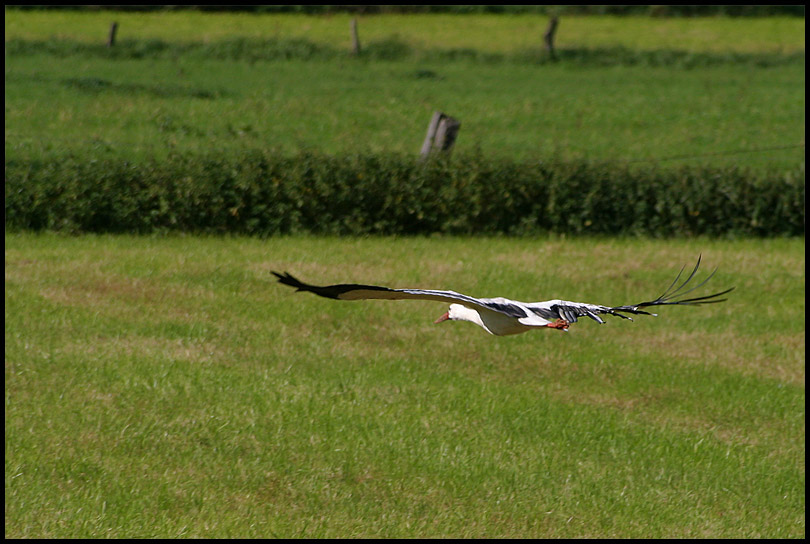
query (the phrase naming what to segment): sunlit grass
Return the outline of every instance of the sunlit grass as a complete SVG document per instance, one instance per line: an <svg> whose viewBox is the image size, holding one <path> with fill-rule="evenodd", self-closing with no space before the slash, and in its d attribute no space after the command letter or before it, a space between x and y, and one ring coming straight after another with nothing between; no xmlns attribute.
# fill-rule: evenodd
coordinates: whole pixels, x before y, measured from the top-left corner
<svg viewBox="0 0 810 544"><path fill-rule="evenodd" d="M422 238L322 238L70 237L20 234L6 236L5 342L6 440L6 536L94 537L297 537L798 537L804 535L804 240L708 241ZM557 298L612 304L630 303L657 296L681 266L692 262L702 252L706 274L718 265L713 287L737 286L726 303L699 308L665 308L657 318L577 324L567 333L541 331L514 337L492 337L469 323L431 324L445 307L431 302L339 302L296 293L273 282L270 270L287 270L313 283L368 282L399 287L448 288L478 296L503 296L525 300Z"/></svg>
<svg viewBox="0 0 810 544"><path fill-rule="evenodd" d="M351 62L357 60L248 62L179 57L137 60L27 55L6 58L6 157L24 160L53 154L114 155L130 160L176 152L200 153L210 149L245 148L276 149L283 154L314 148L331 153L418 153L432 112L440 109L462 121L456 149L495 156L541 160L660 161L661 166L701 163L777 169L793 168L804 161L804 66L800 63L762 68L734 63L675 70L645 66L581 67L511 63L423 62ZM337 48L349 45L349 14L318 16L183 12L23 11L6 10L6 39L103 41L112 18L120 22L120 39L211 42L234 38L300 38ZM558 34L559 48L626 48L632 51L654 50L786 54L804 50L804 19L794 18L716 18L564 17ZM393 38L417 49L473 49L486 52L512 52L540 48L545 17L530 15L388 15L361 17L361 38L367 43Z"/></svg>
<svg viewBox="0 0 810 544"><path fill-rule="evenodd" d="M394 37L418 48L467 48L495 52L506 52L543 46L542 37L549 19L540 15L478 15L464 16L444 14L380 15L355 16L347 14L320 16L280 14L210 13L192 11L139 13L104 11L20 11L11 9L5 12L5 39L45 40L53 38L105 42L112 21L119 22L119 39L159 39L173 41L213 41L235 37L260 38L300 38L347 49L351 48L350 19L358 17L361 42L379 41ZM642 50L672 49L690 51L791 53L805 49L804 19L788 17L743 18L721 17L673 18L592 16L565 16L561 20L557 35L558 47L596 48L621 46Z"/></svg>

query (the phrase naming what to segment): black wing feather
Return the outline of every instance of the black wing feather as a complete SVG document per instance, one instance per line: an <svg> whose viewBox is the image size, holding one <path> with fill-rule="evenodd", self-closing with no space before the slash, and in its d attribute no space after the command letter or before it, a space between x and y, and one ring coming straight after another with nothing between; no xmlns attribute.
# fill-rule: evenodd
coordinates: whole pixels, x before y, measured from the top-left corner
<svg viewBox="0 0 810 544"><path fill-rule="evenodd" d="M304 283L297 279L287 272L282 274L277 272L271 272L279 279L279 283L293 287L299 292L310 292L323 297L334 299L340 299L341 295L349 292L363 290L392 292L396 291L389 288L377 286L354 284L342 284L327 286L316 286Z"/></svg>
<svg viewBox="0 0 810 544"><path fill-rule="evenodd" d="M360 284L341 284L326 286L318 286L307 284L287 273L271 272L278 278L280 283L293 287L298 291L310 292L323 297L341 300L383 299L395 300L402 299L431 300L452 303L458 303L504 314L516 318L522 318L528 315L525 310L516 304L512 304L502 299L477 299L473 297L452 291L415 289L394 289L386 287Z"/></svg>
<svg viewBox="0 0 810 544"><path fill-rule="evenodd" d="M728 299L720 299L716 298L733 291L734 287L709 295L699 297L687 298L679 298L701 287L712 278L717 270L716 269L704 280L697 285L685 291L682 291L696 275L701 261L701 256L699 256L695 267L690 275L683 283L673 290L673 288L677 283L684 269L682 268L678 275L666 291L659 297L651 301L643 302L633 305L620 306L609 308L614 312L622 312L635 314L656 315L639 309L641 308L668 305L698 305L723 302Z"/></svg>
<svg viewBox="0 0 810 544"><path fill-rule="evenodd" d="M685 269L684 265L674 280L664 292L656 299L632 305L626 305L613 307L598 305L561 301L550 306L529 304L528 306L531 311L544 319L551 320L562 318L571 323L577 322L579 317L588 317L601 324L606 322L597 314L606 314L632 321L632 317L623 314L646 315L657 315L643 309L650 307L670 305L696 305L722 302L728 299L717 298L730 292L733 288L709 295L687 298L683 297L706 284L715 274L716 269L705 279L697 285L687 288L696 276L701 260L700 255L695 267L686 279L678 285Z"/></svg>

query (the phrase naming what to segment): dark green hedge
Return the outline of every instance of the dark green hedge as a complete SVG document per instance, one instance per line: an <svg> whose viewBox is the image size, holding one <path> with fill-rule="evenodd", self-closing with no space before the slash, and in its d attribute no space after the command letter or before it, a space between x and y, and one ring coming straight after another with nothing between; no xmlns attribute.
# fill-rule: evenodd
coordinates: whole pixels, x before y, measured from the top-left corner
<svg viewBox="0 0 810 544"><path fill-rule="evenodd" d="M304 153L290 158L246 152L241 156L174 157L168 160L139 163L111 160L56 159L37 162L6 162L5 223L7 229L150 233L157 232L233 233L266 236L290 233L341 234L519 234L547 233L667 236L699 235L722 236L798 236L804 234L805 168L769 176L735 168L686 167L678 169L640 168L572 163L546 164L492 160L479 156L456 156L451 160L432 160L423 164L409 156L330 156Z"/></svg>

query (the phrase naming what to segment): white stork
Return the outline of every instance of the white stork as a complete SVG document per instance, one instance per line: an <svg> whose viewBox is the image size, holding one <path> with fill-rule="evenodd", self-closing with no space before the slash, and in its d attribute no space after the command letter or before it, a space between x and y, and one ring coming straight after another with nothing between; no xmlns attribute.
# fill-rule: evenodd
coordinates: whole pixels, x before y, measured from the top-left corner
<svg viewBox="0 0 810 544"><path fill-rule="evenodd" d="M683 283L675 287L683 272L683 268L666 291L654 300L633 305L609 306L560 300L528 303L511 300L502 297L478 299L452 291L416 289L394 289L378 286L354 284L342 284L326 286L316 286L303 283L288 273L272 272L282 284L293 287L298 291L307 291L323 297L340 300L384 299L391 300L411 299L450 302L449 310L434 322L439 323L446 320L471 321L491 334L501 336L521 333L538 328L548 328L566 331L571 323L577 322L578 318L586 316L601 324L605 323L600 314L610 315L633 321L631 317L622 314L656 315L640 308L670 305L696 305L721 302L725 300L716 298L732 291L735 287L710 295L685 299L682 297L703 285L715 274L716 269L701 283L687 290L683 290L699 270L700 256L693 271Z"/></svg>

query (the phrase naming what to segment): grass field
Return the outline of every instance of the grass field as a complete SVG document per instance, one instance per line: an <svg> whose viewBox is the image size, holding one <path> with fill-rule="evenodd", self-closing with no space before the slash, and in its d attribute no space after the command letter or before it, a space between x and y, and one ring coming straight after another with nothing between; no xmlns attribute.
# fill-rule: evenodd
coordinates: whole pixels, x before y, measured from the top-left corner
<svg viewBox="0 0 810 544"><path fill-rule="evenodd" d="M389 239L134 237L7 234L5 238L5 537L763 537L805 536L805 268L803 239L721 241L530 238L411 238ZM667 308L657 318L576 324L568 334L535 332L515 337L491 337L470 323L431 324L446 308L426 302L336 302L293 292L272 282L270 270L288 270L311 282L370 282L394 286L449 288L474 295L533 300L556 298L612 304L632 303L659 295L682 265L691 263L702 251L706 272L718 265L713 287L737 286L726 303L699 308Z"/></svg>
<svg viewBox="0 0 810 544"><path fill-rule="evenodd" d="M804 60L768 67L732 62L686 69L642 66L579 67L568 64L445 62L411 60L375 62L344 57L331 61L278 61L214 60L195 57L115 59L76 55L67 57L40 55L6 55L6 158L28 160L64 153L91 158L111 155L128 160L218 149L274 149L286 154L309 148L332 153L418 153L432 112L442 110L463 122L456 149L488 156L542 160L659 161L662 166L689 164L736 165L773 170L791 169L804 162ZM44 39L97 40L113 15L121 24L121 39L215 42L226 38L301 38L342 48L348 39L348 17L214 15L193 13L134 14L6 11L6 39ZM630 49L783 54L804 50L804 21L791 19L669 19L591 17L563 19L558 47L625 47ZM495 52L538 48L545 18L526 16L388 16L361 18L361 35L368 42L395 38L418 49L474 49Z"/></svg>
<svg viewBox="0 0 810 544"><path fill-rule="evenodd" d="M732 67L678 71L663 69L613 68L573 71L565 67L469 66L462 63L426 66L409 63L357 64L306 62L251 63L220 61L190 62L150 61L146 70L142 61L35 58L7 62L6 155L10 158L39 157L56 153L132 158L217 149L268 148L290 153L309 148L334 153L407 153L417 155L433 110L441 109L463 120L457 147L460 152L479 150L488 156L543 159L650 160L684 156L695 158L663 164L737 164L775 168L793 167L805 159L802 146L766 153L722 155L726 152L804 144L804 67L797 65L758 72ZM437 75L428 79L419 77L420 69Z"/></svg>
<svg viewBox="0 0 810 544"><path fill-rule="evenodd" d="M5 248L5 537L20 538L324 537L613 538L803 538L805 530L805 238L764 239L535 237L225 237L37 234L6 231ZM762 169L773 179L803 179L805 126L804 18L562 17L557 48L585 56L538 63L547 18L530 15L360 16L363 49L397 47L409 53L388 59L333 53L350 49L349 16L5 10L5 145L7 177L24 184L40 159L49 185L21 203L49 210L71 198L104 216L105 194L85 203L88 179L60 165L94 165L98 187L120 187L131 204L129 165L206 165L206 156L251 157L254 151L293 157L418 155L431 113L440 109L463 122L451 164L472 156L499 173L496 159L593 161L612 180L624 161L653 168L684 165ZM468 323L431 324L447 307L431 302L337 302L297 293L276 283L269 272L287 270L312 283L353 282L452 289L478 297L500 296L529 301L555 298L615 305L653 299L702 252L706 271L720 267L707 289L737 286L726 303L696 308L664 308L658 318L577 323L570 329L496 338ZM274 43L332 48L326 54L251 61L251 53ZM113 20L120 24L118 40L150 54L115 57L102 45ZM121 166L113 184L101 164ZM685 53L695 62L655 62ZM175 187L202 182L185 172ZM600 65L600 54L629 56ZM230 188L247 180L225 173Z"/></svg>
<svg viewBox="0 0 810 544"><path fill-rule="evenodd" d="M176 12L129 13L105 11L20 11L11 9L5 11L5 39L43 40L53 38L105 42L112 21L119 22L119 39L159 39L173 41L214 41L236 37L255 38L298 38L349 49L351 45L350 20L357 16L361 41L370 42L384 40L394 36L418 48L471 48L494 52L505 52L540 46L549 18L538 15L477 15L469 16L430 14L356 16L345 14L314 16L287 14L267 14ZM566 16L561 19L557 37L558 47L589 47L594 48L620 46L643 50L672 49L692 51L792 53L805 50L805 22L802 18L770 17L757 19L712 17L700 18L667 18L592 16Z"/></svg>

